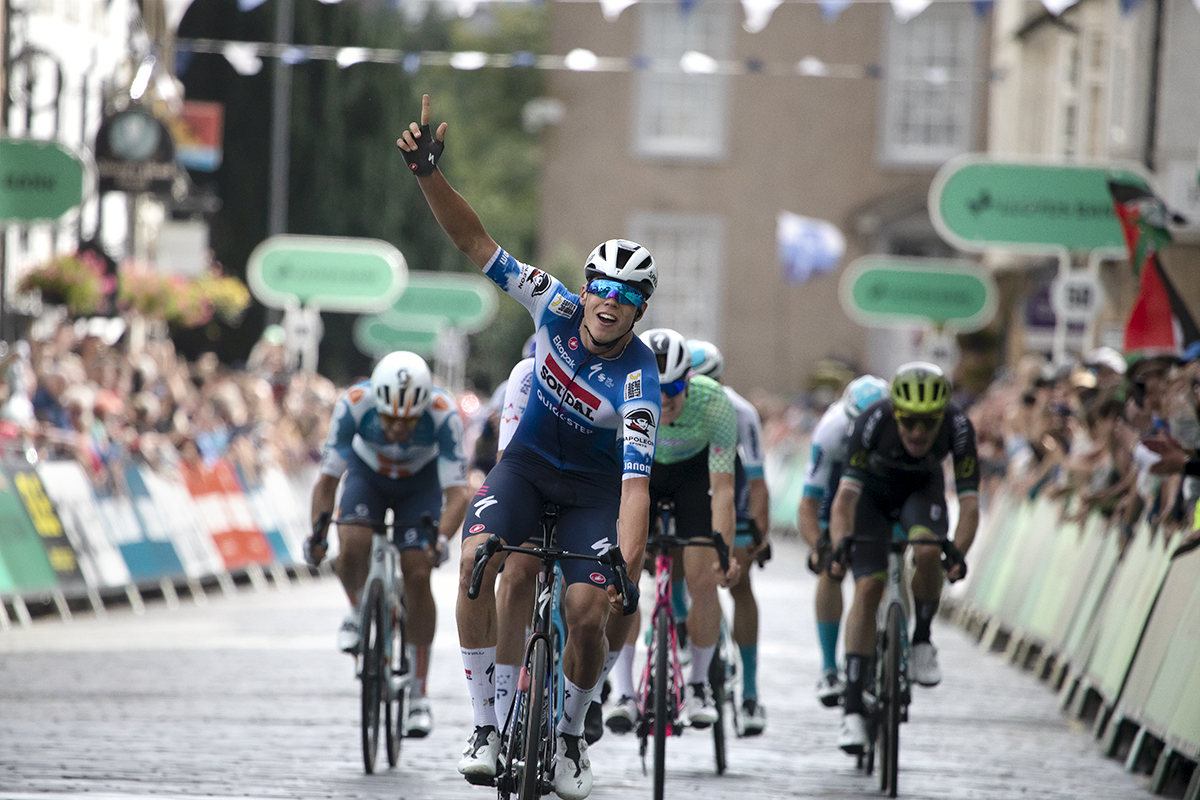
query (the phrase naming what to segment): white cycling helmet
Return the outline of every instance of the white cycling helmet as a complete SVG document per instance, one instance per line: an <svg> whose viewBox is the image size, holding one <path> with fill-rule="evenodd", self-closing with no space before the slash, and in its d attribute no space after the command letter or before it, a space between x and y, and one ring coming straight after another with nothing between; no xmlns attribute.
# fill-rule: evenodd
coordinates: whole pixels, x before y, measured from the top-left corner
<svg viewBox="0 0 1200 800"><path fill-rule="evenodd" d="M723 356L717 347L709 342L690 338L687 342L691 356L691 369L694 373L709 377L715 380L719 379L723 373L724 361Z"/></svg>
<svg viewBox="0 0 1200 800"><path fill-rule="evenodd" d="M431 399L432 379L428 366L422 357L409 351L395 351L384 356L374 368L371 377L372 390L378 412L389 416L409 418L423 414Z"/></svg>
<svg viewBox="0 0 1200 800"><path fill-rule="evenodd" d="M666 385L686 378L691 366L691 354L685 338L676 331L666 328L655 328L642 333L640 337L649 347L656 357L658 364L660 385Z"/></svg>
<svg viewBox="0 0 1200 800"><path fill-rule="evenodd" d="M638 243L622 239L611 239L595 247L585 262L585 276L588 281L597 278L608 278L628 284L636 288L648 299L656 289L658 279L657 270L650 252Z"/></svg>
<svg viewBox="0 0 1200 800"><path fill-rule="evenodd" d="M889 396L889 385L887 381L872 375L863 375L851 381L846 387L842 396L843 409L849 421L854 422L864 409L876 402Z"/></svg>

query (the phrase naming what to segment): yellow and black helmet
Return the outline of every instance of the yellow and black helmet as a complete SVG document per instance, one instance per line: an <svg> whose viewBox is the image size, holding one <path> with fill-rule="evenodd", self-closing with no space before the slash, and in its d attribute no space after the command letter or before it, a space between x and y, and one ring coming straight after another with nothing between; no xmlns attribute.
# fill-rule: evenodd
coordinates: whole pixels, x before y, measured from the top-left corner
<svg viewBox="0 0 1200 800"><path fill-rule="evenodd" d="M949 400L950 385L941 368L932 363L916 361L903 364L896 370L891 383L891 399L896 410L907 413L924 415L941 413Z"/></svg>

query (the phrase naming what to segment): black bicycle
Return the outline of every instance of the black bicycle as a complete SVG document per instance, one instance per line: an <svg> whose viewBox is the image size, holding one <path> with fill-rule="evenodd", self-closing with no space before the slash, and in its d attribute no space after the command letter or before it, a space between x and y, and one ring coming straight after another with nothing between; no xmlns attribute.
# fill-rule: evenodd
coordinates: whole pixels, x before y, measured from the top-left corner
<svg viewBox="0 0 1200 800"><path fill-rule="evenodd" d="M907 584L904 579L904 550L911 545L938 546L942 551L943 569L948 570L957 563L963 563L963 558L950 539L909 539L898 524L888 544L888 563L885 595L877 613L876 670L870 691L864 691L863 701L867 743L865 752L858 756L858 766L868 775L873 773L876 749L880 751L880 789L892 798L897 797L898 787L899 732L901 723L908 721L908 708L911 701L911 682L908 672L910 648L907 602ZM848 562L850 544L854 541L874 542L874 540L858 537L844 537L832 557L844 565Z"/></svg>
<svg viewBox="0 0 1200 800"><path fill-rule="evenodd" d="M710 539L681 538L673 534L674 504L663 500L658 507L660 529L647 540L646 553L654 556L656 588L649 653L640 686L638 699L640 715L637 731L640 741L639 749L644 769L649 740L654 740L654 799L662 800L665 788L665 758L667 735L679 736L683 729L680 718L686 686L680 661L677 625L672 604L672 582L673 552L675 548L694 546L714 547L723 572L729 569L729 550L721 534L714 531ZM718 716L713 728L717 774L723 774L726 767L724 712L727 668L719 647L713 658L708 675Z"/></svg>
<svg viewBox="0 0 1200 800"><path fill-rule="evenodd" d="M555 630L552 619L552 600L556 593L556 563L565 560L591 561L611 567L627 615L636 611L638 598L632 591L622 554L616 545L600 556L572 553L559 549L554 542L559 509L554 503L545 503L541 515L542 545L533 547L511 546L493 534L477 548L468 598L477 599L487 563L494 554L501 551L524 554L540 559L541 565L537 578L531 631L528 638L516 696L508 717L503 723L501 759L502 767L495 778L467 778L473 783L496 786L500 800L516 796L522 800L533 800L551 792L556 741L554 727L559 716L561 669L558 650L554 645Z"/></svg>

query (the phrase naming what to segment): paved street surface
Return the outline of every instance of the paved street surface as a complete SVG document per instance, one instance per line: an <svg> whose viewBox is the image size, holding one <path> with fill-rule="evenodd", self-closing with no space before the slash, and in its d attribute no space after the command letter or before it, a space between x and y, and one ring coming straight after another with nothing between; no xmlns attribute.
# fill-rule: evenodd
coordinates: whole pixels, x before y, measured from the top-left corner
<svg viewBox="0 0 1200 800"><path fill-rule="evenodd" d="M334 578L257 594L246 586L233 598L214 596L201 608L186 600L176 610L152 603L142 617L115 610L105 620L79 614L72 623L39 619L31 629L0 632L0 798L86 796L95 800L136 797L369 798L420 800L491 798L493 791L466 785L454 768L472 722L454 626L454 573L443 568L434 582L441 612L431 685L437 728L426 740L406 740L399 767L389 771L381 749L379 775L364 775L359 742L358 695L350 658L335 651L335 630L347 606ZM942 622L934 630L946 678L936 690L916 689L910 724L902 728L900 794L904 798L1125 800L1150 797L1146 780L1101 757L1092 737L1060 714L1052 691ZM729 771L719 779L714 772L710 732L689 731L668 744L668 796L678 798L870 798L879 796L876 780L856 773L853 761L835 748L839 711L821 708L811 694L819 663L812 613L813 577L803 567L801 545L776 541L774 561L753 573L763 614L759 690L769 714L765 736L740 740L730 737ZM609 735L591 748L597 799L649 797L653 779L643 775L635 738Z"/></svg>

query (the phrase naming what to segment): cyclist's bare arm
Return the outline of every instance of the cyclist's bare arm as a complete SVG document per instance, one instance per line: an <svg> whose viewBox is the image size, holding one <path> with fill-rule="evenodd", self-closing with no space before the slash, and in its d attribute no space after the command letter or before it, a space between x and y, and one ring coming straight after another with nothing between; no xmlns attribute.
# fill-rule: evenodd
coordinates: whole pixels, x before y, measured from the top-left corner
<svg viewBox="0 0 1200 800"><path fill-rule="evenodd" d="M766 546L766 541L769 531L769 492L765 478L756 478L749 481L749 512L762 536L762 544L758 547L760 549Z"/></svg>
<svg viewBox="0 0 1200 800"><path fill-rule="evenodd" d="M979 520L979 499L977 494L969 494L959 497L959 515L953 539L955 547L964 558L975 537ZM955 565L948 571L948 575L952 580L956 580L963 576L961 566Z"/></svg>
<svg viewBox="0 0 1200 800"><path fill-rule="evenodd" d="M839 483L830 512L830 532L832 544L835 550L842 539L850 534L854 529L858 499L862 490L861 486L855 482L844 480ZM830 564L830 573L836 577L845 574L845 566L835 561Z"/></svg>
<svg viewBox="0 0 1200 800"><path fill-rule="evenodd" d="M736 534L735 479L734 473L710 472L709 478L712 497L711 503L713 528L721 533L728 547L732 551L734 538ZM724 574L722 585L728 587L736 584L740 577L741 565L736 559L730 559L729 570Z"/></svg>
<svg viewBox="0 0 1200 800"><path fill-rule="evenodd" d="M495 253L498 246L485 230L478 216L464 198L452 188L440 170L434 169L430 174L418 177L418 182L437 221L458 249L468 256L472 262L482 269ZM430 124L430 100L428 95L423 95L420 123L412 122L397 141L397 147L406 152L416 151L421 126ZM442 122L433 133L438 141L444 141L447 123Z"/></svg>
<svg viewBox="0 0 1200 800"><path fill-rule="evenodd" d="M438 549L442 549L447 541L461 529L470 497L470 490L466 485L448 486L443 492L444 505L438 527Z"/></svg>
<svg viewBox="0 0 1200 800"><path fill-rule="evenodd" d="M331 515L335 504L336 492L340 477L321 473L318 478L313 490L311 513L311 522L315 528L322 514ZM327 551L327 545L312 544L310 550L314 564L319 564L323 559Z"/></svg>
<svg viewBox="0 0 1200 800"><path fill-rule="evenodd" d="M622 488L618 524L619 543L630 576L640 575L649 527L650 511L649 477L627 477L622 482Z"/></svg>
<svg viewBox="0 0 1200 800"><path fill-rule="evenodd" d="M821 499L816 497L802 496L798 511L798 521L799 533L802 539L810 548L815 549L820 537L819 510Z"/></svg>

